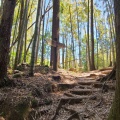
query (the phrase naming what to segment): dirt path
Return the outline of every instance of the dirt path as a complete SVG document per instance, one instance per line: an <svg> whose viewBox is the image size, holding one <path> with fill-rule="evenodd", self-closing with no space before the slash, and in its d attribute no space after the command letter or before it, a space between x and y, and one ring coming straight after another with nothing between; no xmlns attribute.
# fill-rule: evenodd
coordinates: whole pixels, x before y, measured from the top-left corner
<svg viewBox="0 0 120 120"><path fill-rule="evenodd" d="M96 81L100 76L104 76L112 70L107 69L107 70L98 71L98 70L86 73L78 73L66 71L61 69L57 72L53 71L47 74L42 74L39 72L35 73L35 77L28 77L16 78L15 80L17 84L16 87L9 88L4 88L0 89L0 101L9 101L10 105L12 105L16 106L19 102L19 101L23 99L32 100L32 106L30 106L29 116L27 120L106 120L111 106L115 89L115 83L110 81L105 84L100 82ZM0 104L0 109L2 108L4 110L2 104ZM2 116L2 111L0 110L0 116Z"/></svg>
<svg viewBox="0 0 120 120"><path fill-rule="evenodd" d="M106 119L107 115L108 115L109 109L107 105L110 104L110 100L109 102L107 101L110 94L112 94L114 90L114 86L110 83L107 83L105 87L107 88L102 88L103 86L103 84L92 79L87 79L86 81L84 77L84 80L80 80L78 81L76 86L71 89L67 90L69 91L64 92L63 96L61 97L53 117L52 120L74 120L72 119L81 120L102 120Z"/></svg>
<svg viewBox="0 0 120 120"><path fill-rule="evenodd" d="M65 71L63 71L53 75L52 73L52 76L61 76L62 79L60 81L54 80L53 81L54 85L55 83L57 87L57 90L56 91L51 93L53 95L52 98L54 97L56 98L51 106L51 108L47 113L49 117L47 118L45 118L47 120L106 120L112 103L115 87L114 83L110 82L107 82L106 84L96 81L97 78L99 78L99 76L104 76L106 72L107 75L111 70L105 70L103 71L93 71L89 73L83 73L80 75L71 72L69 73ZM43 117L41 116L40 120L44 120L44 118L44 114Z"/></svg>

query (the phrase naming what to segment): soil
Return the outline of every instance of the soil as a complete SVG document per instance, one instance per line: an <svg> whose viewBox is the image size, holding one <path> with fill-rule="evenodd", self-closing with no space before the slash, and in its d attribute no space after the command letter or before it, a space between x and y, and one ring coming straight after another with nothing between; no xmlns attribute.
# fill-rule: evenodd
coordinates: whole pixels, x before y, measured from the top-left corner
<svg viewBox="0 0 120 120"><path fill-rule="evenodd" d="M15 85L16 86L4 87L0 88L0 118L2 118L6 120L15 120L13 119L19 120L25 119L28 120L107 120L107 119L113 99L115 90L115 81L109 80L111 81L101 82L96 80L100 78L100 77L110 73L112 70L112 68L105 69L101 70L97 70L89 72L79 73L80 72L67 71L63 69L59 69L58 72L56 72L50 69L47 73L43 72L41 74L41 70L38 69L34 74L34 77L30 77L27 75L27 71L22 71L24 74L19 77L15 78L10 73L9 77L14 81ZM18 109L19 104L24 106L21 107L26 109L20 113L22 117L21 119L14 117L10 119L15 111L16 107ZM18 116L18 112L16 112L17 114L16 115ZM22 104L20 104L21 102L22 100Z"/></svg>

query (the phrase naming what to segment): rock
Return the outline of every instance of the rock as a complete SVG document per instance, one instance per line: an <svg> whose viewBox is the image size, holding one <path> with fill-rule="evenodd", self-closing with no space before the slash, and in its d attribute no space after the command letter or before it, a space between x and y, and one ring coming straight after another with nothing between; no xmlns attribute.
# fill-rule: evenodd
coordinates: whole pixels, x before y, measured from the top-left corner
<svg viewBox="0 0 120 120"><path fill-rule="evenodd" d="M22 71L16 70L15 71L14 69L13 74L20 73Z"/></svg>
<svg viewBox="0 0 120 120"><path fill-rule="evenodd" d="M0 120L6 120L2 117L0 117Z"/></svg>
<svg viewBox="0 0 120 120"><path fill-rule="evenodd" d="M22 76L22 74L21 73L17 73L13 75L13 78L21 78Z"/></svg>
<svg viewBox="0 0 120 120"><path fill-rule="evenodd" d="M44 91L47 92L52 92L56 90L57 89L56 85L50 82L48 83L46 83L43 87Z"/></svg>
<svg viewBox="0 0 120 120"><path fill-rule="evenodd" d="M55 81L59 82L61 80L61 76L52 76L52 79Z"/></svg>
<svg viewBox="0 0 120 120"><path fill-rule="evenodd" d="M16 69L21 71L25 70L30 66L26 63L20 63L22 64L18 64Z"/></svg>

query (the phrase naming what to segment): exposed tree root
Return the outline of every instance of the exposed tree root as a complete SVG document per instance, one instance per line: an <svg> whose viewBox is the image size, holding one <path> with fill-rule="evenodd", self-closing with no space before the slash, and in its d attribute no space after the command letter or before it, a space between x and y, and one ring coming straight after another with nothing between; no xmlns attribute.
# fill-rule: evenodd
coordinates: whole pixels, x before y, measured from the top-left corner
<svg viewBox="0 0 120 120"><path fill-rule="evenodd" d="M62 99L61 99L58 104L57 108L53 117L51 120L55 120L55 119L58 114L60 107L61 109L62 103Z"/></svg>
<svg viewBox="0 0 120 120"><path fill-rule="evenodd" d="M115 80L116 78L116 65L109 74L101 78L100 78L96 80L102 82L110 80Z"/></svg>
<svg viewBox="0 0 120 120"><path fill-rule="evenodd" d="M14 80L11 80L7 77L5 78L4 79L0 81L0 88L7 87L15 87L16 86L14 82Z"/></svg>
<svg viewBox="0 0 120 120"><path fill-rule="evenodd" d="M97 81L88 81L90 80L86 81L87 82L84 81L78 82L78 84L83 85L90 85L95 84L93 83Z"/></svg>
<svg viewBox="0 0 120 120"><path fill-rule="evenodd" d="M64 93L64 95L66 95L68 97L74 97L74 95L70 93Z"/></svg>
<svg viewBox="0 0 120 120"><path fill-rule="evenodd" d="M92 93L92 92L96 92L98 90L85 89L79 89L77 90L73 90L69 91L73 94L80 95L88 95Z"/></svg>
<svg viewBox="0 0 120 120"><path fill-rule="evenodd" d="M87 98L89 97L81 97L73 98L75 97L71 97L67 98L61 98L58 104L57 108L53 117L51 120L55 120L56 116L57 116L59 111L63 104L64 106L66 103L73 104L81 103L83 99Z"/></svg>
<svg viewBox="0 0 120 120"><path fill-rule="evenodd" d="M101 97L99 102L94 106L94 108L100 106L101 105L103 101L103 97Z"/></svg>
<svg viewBox="0 0 120 120"><path fill-rule="evenodd" d="M77 85L75 83L71 84L59 83L57 86L59 90L64 90L73 88Z"/></svg>
<svg viewBox="0 0 120 120"><path fill-rule="evenodd" d="M72 120L74 118L78 118L76 119L81 120L81 118L79 116L78 112L72 109L69 109L65 107L63 108L68 111L72 114L67 120Z"/></svg>
<svg viewBox="0 0 120 120"><path fill-rule="evenodd" d="M67 120L72 120L74 118L78 118L76 119L80 120L79 116L77 112L73 113Z"/></svg>

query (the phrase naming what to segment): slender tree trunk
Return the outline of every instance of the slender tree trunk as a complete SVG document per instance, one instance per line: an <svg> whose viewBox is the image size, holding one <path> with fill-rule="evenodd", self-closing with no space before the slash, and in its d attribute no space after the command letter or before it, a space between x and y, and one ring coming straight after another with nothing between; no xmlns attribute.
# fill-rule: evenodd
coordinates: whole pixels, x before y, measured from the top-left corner
<svg viewBox="0 0 120 120"><path fill-rule="evenodd" d="M91 49L92 47L91 56L91 61L90 70L95 70L94 57L94 26L93 22L94 24L93 19L93 0L91 0Z"/></svg>
<svg viewBox="0 0 120 120"><path fill-rule="evenodd" d="M41 50L40 46L41 48L40 43L40 37L41 25L42 19L40 19L40 21L38 31L37 44L36 50L36 54L35 57L36 55L35 60L35 64L37 64L38 59L38 55L40 48Z"/></svg>
<svg viewBox="0 0 120 120"><path fill-rule="evenodd" d="M97 26L97 22L95 18L95 24L96 32L96 36L97 48L97 58L96 67L98 70L98 60L99 62L98 57L98 38L97 33L98 35ZM95 14L94 13L94 15L95 15ZM96 16L95 17L96 19Z"/></svg>
<svg viewBox="0 0 120 120"><path fill-rule="evenodd" d="M0 26L0 82L4 81L5 79L6 81L7 74L7 70L8 58L9 54L10 40L11 34L12 24L14 12L15 7L16 3L16 0L11 0L13 1L7 0L5 0L4 3L3 9L3 13Z"/></svg>
<svg viewBox="0 0 120 120"><path fill-rule="evenodd" d="M78 38L79 50L79 67L83 66L82 65L81 58L81 42L80 38L81 34L79 22L79 18L78 9L77 0L76 2L76 6L77 18L77 24L78 34Z"/></svg>
<svg viewBox="0 0 120 120"><path fill-rule="evenodd" d="M64 63L65 55L65 51L63 47L62 49L62 66L63 64L62 68L64 69L65 67ZM62 43L63 42L64 45L65 39L64 35L65 36L64 34L62 39L63 39Z"/></svg>
<svg viewBox="0 0 120 120"><path fill-rule="evenodd" d="M44 65L44 18L43 20L43 24L42 28L43 26L42 31L42 46L41 59L41 65Z"/></svg>
<svg viewBox="0 0 120 120"><path fill-rule="evenodd" d="M24 0L21 0L20 2L21 6L20 15L19 30L18 36L18 40L16 53L14 67L15 70L17 66L19 62L18 62L20 50L21 40L21 38L23 27L22 23L23 25L23 18L24 4Z"/></svg>
<svg viewBox="0 0 120 120"><path fill-rule="evenodd" d="M86 41L86 63L85 67L87 71L88 69L88 65L89 67L88 60L89 62L88 57L88 41L87 36L88 38L87 33L87 32L84 25L84 29Z"/></svg>
<svg viewBox="0 0 120 120"><path fill-rule="evenodd" d="M44 18L45 17L42 18L42 12L43 0L41 1L41 5L40 14L41 14L39 20L40 18L38 25L39 23L38 28L38 33L36 34L38 34L37 38L37 42L35 43L37 43L36 48L35 52L36 50L35 54L36 52L35 59L35 64L37 64L38 56L39 50L41 49L40 46L41 48L40 43L40 37L41 25L42 21ZM41 52L41 54L42 54L42 53Z"/></svg>
<svg viewBox="0 0 120 120"><path fill-rule="evenodd" d="M72 18L71 11L71 7L69 6L70 19L71 29L71 45L72 49L73 61L73 66L76 67L75 60L75 48L73 35L73 29Z"/></svg>
<svg viewBox="0 0 120 120"><path fill-rule="evenodd" d="M44 48L45 50L44 45L44 27L45 21L45 17L44 15L43 20L42 33L42 46L41 59L41 65L44 65ZM45 2L44 4L44 14L45 12Z"/></svg>
<svg viewBox="0 0 120 120"><path fill-rule="evenodd" d="M21 43L20 46L20 50L18 58L18 64L22 62L22 58L23 48L25 41L24 43L25 38L24 40L25 36L26 25L28 22L27 21L27 17L29 4L29 0L26 0L25 3L24 11L22 12L24 12L23 17L22 30L21 36L20 39Z"/></svg>
<svg viewBox="0 0 120 120"><path fill-rule="evenodd" d="M39 20L40 17L40 10L41 4L41 0L38 0L37 14L36 17L36 22L34 35L34 39L32 49L31 59L30 64L30 69L29 74L30 76L34 76L34 70L35 56L36 45L38 34L37 36L38 30L39 25L38 27L39 23L40 18Z"/></svg>
<svg viewBox="0 0 120 120"><path fill-rule="evenodd" d="M26 10L25 8L26 13L25 18L25 25L24 34L25 38L24 45L24 55L23 60L26 64L26 55L27 41L27 33L28 19L28 8L30 4L29 5L29 0L26 1L26 7L25 5Z"/></svg>
<svg viewBox="0 0 120 120"><path fill-rule="evenodd" d="M65 59L65 68L68 69L68 42L66 38L66 33L65 35L66 47L66 49L65 54L66 52Z"/></svg>
<svg viewBox="0 0 120 120"><path fill-rule="evenodd" d="M88 60L89 68L88 69L90 70L91 61L90 58L90 46L89 42L90 44L89 35L89 0L88 1L88 17L87 30L87 34L88 40L87 41L87 45L88 49L87 47L88 51Z"/></svg>

